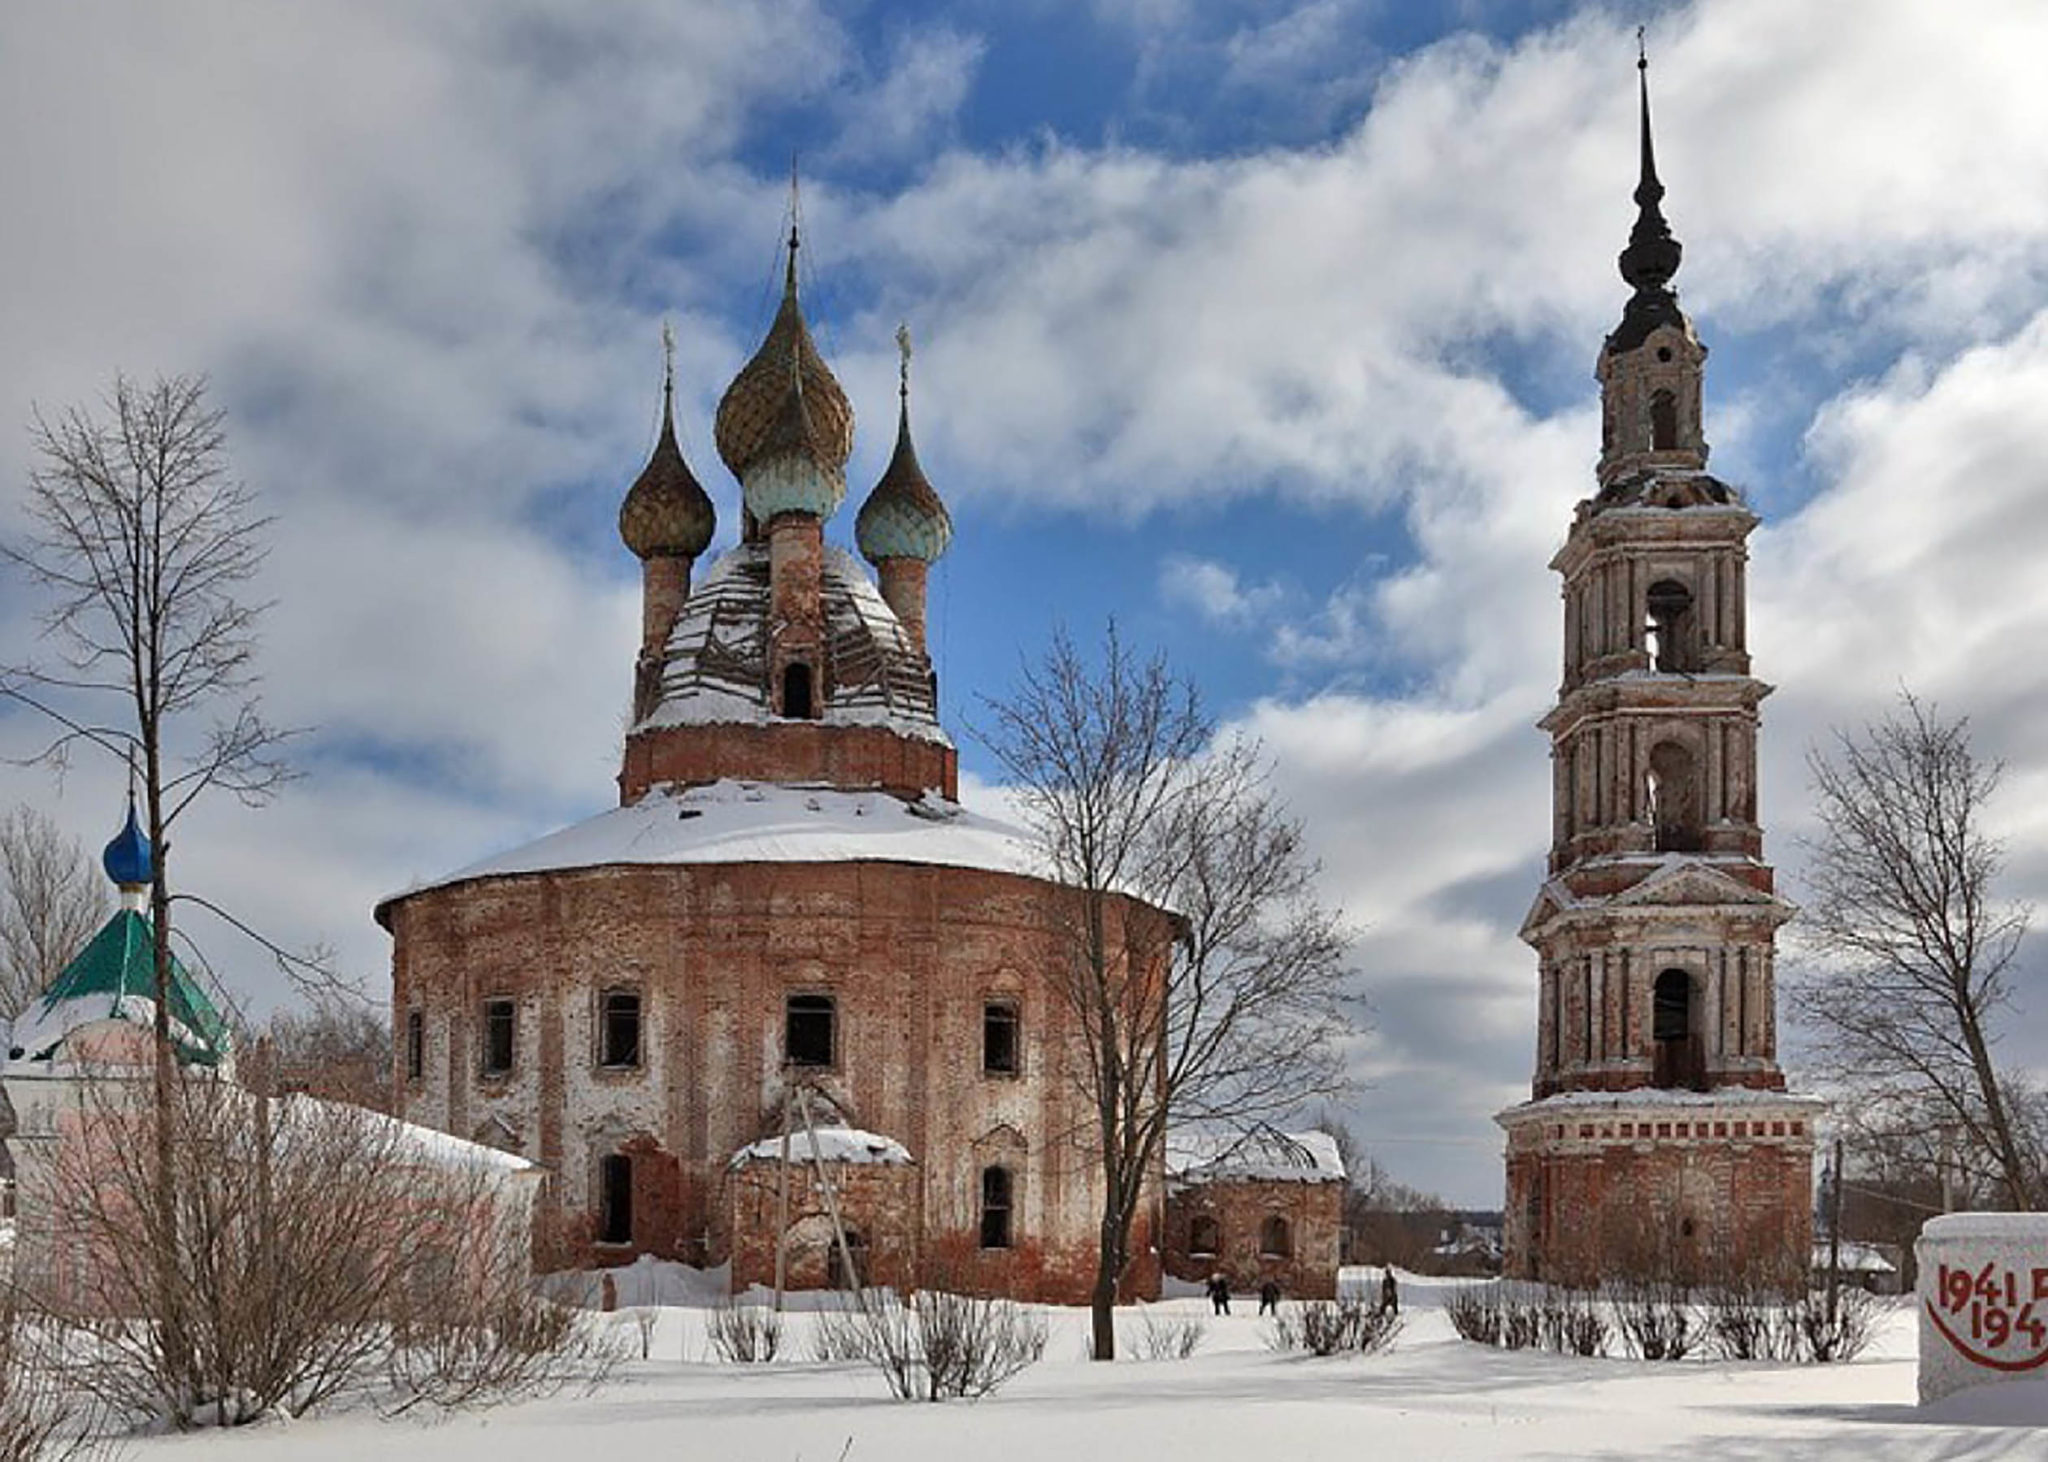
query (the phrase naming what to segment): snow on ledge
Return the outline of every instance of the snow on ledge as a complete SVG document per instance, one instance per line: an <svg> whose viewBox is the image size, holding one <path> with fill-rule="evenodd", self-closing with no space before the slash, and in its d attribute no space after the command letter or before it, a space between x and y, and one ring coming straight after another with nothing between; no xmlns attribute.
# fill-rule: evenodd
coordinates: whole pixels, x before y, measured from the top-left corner
<svg viewBox="0 0 2048 1462"><path fill-rule="evenodd" d="M889 793L725 780L679 791L652 791L632 805L615 808L514 849L387 897L379 905L428 889L489 877L606 866L881 861L967 868L1045 878L1052 876L1030 835L1006 822L972 812L932 791L911 804Z"/></svg>
<svg viewBox="0 0 2048 1462"><path fill-rule="evenodd" d="M1174 1131L1167 1136L1164 1166L1169 1180L1186 1186L1219 1181L1274 1181L1311 1183L1342 1180L1347 1175L1335 1137L1323 1132L1285 1133L1262 1127L1247 1133L1233 1132Z"/></svg>
<svg viewBox="0 0 2048 1462"><path fill-rule="evenodd" d="M891 1138L851 1127L827 1126L790 1134L787 1140L790 1160L806 1164L815 1160L864 1165L907 1165L913 1161L907 1148ZM754 1162L773 1162L781 1159L783 1137L777 1134L737 1150L728 1166L735 1168Z"/></svg>

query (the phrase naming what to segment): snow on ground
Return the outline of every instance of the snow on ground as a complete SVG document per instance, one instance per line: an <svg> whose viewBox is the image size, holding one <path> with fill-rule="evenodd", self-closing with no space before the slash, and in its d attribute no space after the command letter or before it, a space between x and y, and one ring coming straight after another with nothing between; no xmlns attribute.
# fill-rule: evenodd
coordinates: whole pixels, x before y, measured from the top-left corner
<svg viewBox="0 0 2048 1462"><path fill-rule="evenodd" d="M1440 1310L1440 1295L1455 1282L1408 1278L1403 1286L1405 1327L1391 1352L1372 1358L1313 1359L1267 1351L1255 1303L1239 1302L1232 1317L1214 1319L1192 1360L1093 1365L1084 1359L1085 1311L1053 1310L1047 1357L983 1402L895 1402L869 1369L804 1359L810 1312L789 1315L793 1360L768 1366L724 1366L709 1359L702 1308L662 1308L650 1361L631 1360L599 1391L450 1417L383 1422L357 1413L237 1432L136 1439L127 1454L139 1462L224 1458L239 1462L335 1462L366 1457L464 1462L545 1462L598 1457L718 1458L723 1462L994 1462L1126 1458L1154 1462L1291 1462L1295 1459L1735 1459L1838 1458L1872 1462L1933 1458L2038 1458L2048 1454L2048 1389L2032 1385L1966 1393L1925 1412L1916 1407L1911 1300L1893 1301L1877 1344L1863 1360L1840 1366L1704 1363L1655 1364L1490 1351L1456 1340ZM1157 1314L1207 1316L1203 1301L1178 1298L1150 1308ZM631 1314L610 1321L638 1357ZM1126 1337L1143 1324L1136 1309L1118 1315Z"/></svg>

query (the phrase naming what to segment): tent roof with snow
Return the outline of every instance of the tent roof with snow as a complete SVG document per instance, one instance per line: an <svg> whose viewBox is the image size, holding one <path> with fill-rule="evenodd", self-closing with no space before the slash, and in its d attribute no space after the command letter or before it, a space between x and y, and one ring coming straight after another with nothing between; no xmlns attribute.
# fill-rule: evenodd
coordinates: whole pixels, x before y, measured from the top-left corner
<svg viewBox="0 0 2048 1462"><path fill-rule="evenodd" d="M42 994L32 1001L15 1022L9 1053L12 1059L50 1060L66 1036L86 1025L111 1018L152 1028L155 1014L155 980L152 924L136 909L120 908ZM172 956L169 991L170 1034L180 1060L189 1065L218 1066L228 1051L229 1035L226 1021L182 964Z"/></svg>

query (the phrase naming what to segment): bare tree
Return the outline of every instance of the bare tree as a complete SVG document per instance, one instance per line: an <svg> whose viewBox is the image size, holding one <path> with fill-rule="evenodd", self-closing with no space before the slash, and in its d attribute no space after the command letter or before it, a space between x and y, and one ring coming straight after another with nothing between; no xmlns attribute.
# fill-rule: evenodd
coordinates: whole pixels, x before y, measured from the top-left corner
<svg viewBox="0 0 2048 1462"><path fill-rule="evenodd" d="M281 1090L300 1091L385 1112L396 1111L392 1089L392 1031L386 1011L340 994L319 993L304 1007L281 1009L272 1015L266 1031L272 1078Z"/></svg>
<svg viewBox="0 0 2048 1462"><path fill-rule="evenodd" d="M150 903L154 951L157 1142L168 1145L175 1060L170 1030L171 940L170 829L200 795L221 790L252 804L268 799L288 774L278 753L284 734L263 720L254 697L255 625L262 607L243 597L263 562L266 519L257 512L252 491L229 474L222 414L207 403L203 379L177 376L144 385L118 375L102 413L71 406L52 418L35 412L30 435L38 457L26 494L31 537L1 550L50 596L41 621L59 659L0 670L0 694L41 713L57 730L38 755L61 768L79 747L96 746L126 763L139 784L153 861ZM166 1180L157 1189L163 1235L175 1235L171 1152L163 1145L155 1157Z"/></svg>
<svg viewBox="0 0 2048 1462"><path fill-rule="evenodd" d="M1794 1007L1815 1033L1822 1071L1856 1092L1864 1110L1898 1104L1945 1129L1995 1171L2006 1202L2021 1210L2033 1207L2035 1178L2007 1085L1994 1061L1998 1015L2009 1003L2016 956L2031 914L2025 906L1999 900L1994 886L2003 864L2002 847L1983 829L1983 810L1998 786L2001 767L1975 757L1964 718L1945 722L1932 706L1905 692L1898 711L1854 733L1837 731L1832 751L1809 754L1820 831L1812 839L1803 931L1816 958L1792 988Z"/></svg>
<svg viewBox="0 0 2048 1462"><path fill-rule="evenodd" d="M33 807L19 805L0 816L0 1016L12 1018L49 985L106 920L109 905L104 882L78 842L65 836L51 819Z"/></svg>
<svg viewBox="0 0 2048 1462"><path fill-rule="evenodd" d="M1130 1234L1173 1123L1250 1125L1280 1120L1343 1087L1344 938L1337 917L1313 897L1318 868L1305 851L1300 827L1279 804L1257 746L1218 736L1192 687L1157 657L1140 662L1109 627L1098 665L1090 666L1062 632L1007 699L987 703L994 722L985 735L1059 885L1051 916L1070 937L1070 955L1055 984L1080 1033L1074 1075L1090 1108L1103 1197L1092 1305L1092 1355L1103 1361L1114 1357L1113 1307L1130 1259Z"/></svg>

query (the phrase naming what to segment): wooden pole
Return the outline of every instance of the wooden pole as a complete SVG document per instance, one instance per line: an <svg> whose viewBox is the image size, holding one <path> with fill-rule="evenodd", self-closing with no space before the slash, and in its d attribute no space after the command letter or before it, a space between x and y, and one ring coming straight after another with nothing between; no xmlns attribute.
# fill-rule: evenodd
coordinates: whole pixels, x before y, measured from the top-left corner
<svg viewBox="0 0 2048 1462"><path fill-rule="evenodd" d="M778 1314L783 1310L786 1279L786 1253L789 1211L790 1130L792 1122L792 1095L786 1076L780 1139L776 1229L774 1308Z"/></svg>
<svg viewBox="0 0 2048 1462"><path fill-rule="evenodd" d="M1835 1323L1838 1303L1842 1182L1843 1142L1838 1136L1833 1147L1832 1179L1830 1202L1830 1229L1827 1310L1828 1322L1831 1332Z"/></svg>

